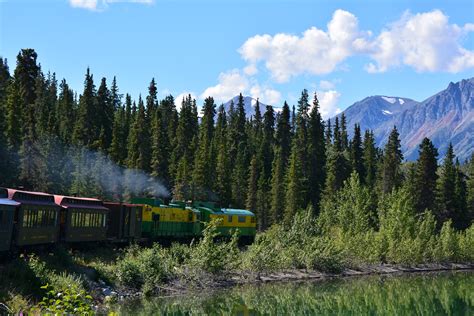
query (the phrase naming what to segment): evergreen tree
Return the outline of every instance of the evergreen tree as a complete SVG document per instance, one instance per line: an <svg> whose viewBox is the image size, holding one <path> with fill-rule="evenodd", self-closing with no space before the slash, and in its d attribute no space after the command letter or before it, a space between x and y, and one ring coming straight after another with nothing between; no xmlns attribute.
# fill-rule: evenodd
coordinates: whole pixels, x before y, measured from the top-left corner
<svg viewBox="0 0 474 316"><path fill-rule="evenodd" d="M261 214L258 214L257 209L257 194L260 164L257 157L257 154L253 154L250 164L249 173L248 187L246 204L246 208L251 211L257 213L258 219L261 222Z"/></svg>
<svg viewBox="0 0 474 316"><path fill-rule="evenodd" d="M324 188L325 178L326 152L326 148L324 130L324 124L319 109L319 103L316 92L314 95L313 104L309 119L309 144L308 148L309 172L309 184L310 192L309 197L312 207L315 212L319 212L319 203L321 198L321 194Z"/></svg>
<svg viewBox="0 0 474 316"><path fill-rule="evenodd" d="M309 168L307 145L309 141L308 134L309 110L310 106L308 102L309 97L307 90L304 89L298 102L298 112L296 116L296 125L295 134L293 139L292 148L287 176L287 188L286 195L285 218L286 221L291 221L297 210L306 208L309 202L309 187L308 182L309 172Z"/></svg>
<svg viewBox="0 0 474 316"><path fill-rule="evenodd" d="M454 163L455 156L452 144L450 143L445 157L441 166L441 170L437 185L437 203L439 208L438 211L438 220L442 222L456 217L456 204L457 204L455 191L456 179L456 174L457 172Z"/></svg>
<svg viewBox="0 0 474 316"><path fill-rule="evenodd" d="M218 116L215 131L215 136L213 140L214 146L217 150L216 175L216 179L214 189L216 191L222 206L227 207L231 202L231 176L229 172L231 169L231 161L228 152L227 119L225 109L223 105L220 105L218 112Z"/></svg>
<svg viewBox="0 0 474 316"><path fill-rule="evenodd" d="M106 78L102 78L101 83L97 92L97 102L96 121L95 125L99 131L99 136L94 147L103 151L104 153L110 146L112 136L112 132L114 117L114 104L112 98L111 93L107 87Z"/></svg>
<svg viewBox="0 0 474 316"><path fill-rule="evenodd" d="M341 130L340 135L342 150L347 150L349 147L349 142L348 138L347 127L346 118L344 112L341 114L340 125Z"/></svg>
<svg viewBox="0 0 474 316"><path fill-rule="evenodd" d="M334 126L333 135L334 143L329 149L327 156L326 174L325 189L325 194L328 199L333 195L340 189L350 173L349 163L346 158L343 143L343 134L340 129L339 120L336 116Z"/></svg>
<svg viewBox="0 0 474 316"><path fill-rule="evenodd" d="M270 190L271 173L273 157L274 137L274 130L275 118L273 109L271 106L267 106L264 116L262 136L256 157L258 171L256 175L256 190L255 194L256 210L258 218L259 228L263 230L267 228L270 222L270 216L269 212L270 206ZM251 194L250 189L248 194Z"/></svg>
<svg viewBox="0 0 474 316"><path fill-rule="evenodd" d="M127 131L128 127L126 121L126 111L123 107L119 106L115 111L114 116L114 120L112 130L112 137L111 144L109 148L109 153L111 160L120 165L124 165L126 161L127 155Z"/></svg>
<svg viewBox="0 0 474 316"><path fill-rule="evenodd" d="M136 118L133 123L132 127L130 131L128 143L128 151L127 164L128 168L137 169L148 171L150 166L150 157L149 134L148 135L149 130L146 123L146 117L144 104L141 96L139 96L138 109L136 114Z"/></svg>
<svg viewBox="0 0 474 316"><path fill-rule="evenodd" d="M401 186L402 180L402 173L400 169L401 163L403 159L403 155L401 151L401 147L399 138L399 134L395 125L391 132L387 143L384 150L382 171L381 178L381 189L384 194L391 192L393 188L397 188Z"/></svg>
<svg viewBox="0 0 474 316"><path fill-rule="evenodd" d="M465 179L466 177L462 170L460 165L458 159L456 159L455 169L455 187L454 189L456 205L456 211L452 219L452 223L454 228L459 230L468 228L470 225L470 217L468 213L467 206L467 187Z"/></svg>
<svg viewBox="0 0 474 316"><path fill-rule="evenodd" d="M153 120L153 117L156 113L158 107L157 94L157 88L156 83L154 78L153 77L148 88L148 95L146 99L146 104L147 116L150 122Z"/></svg>
<svg viewBox="0 0 474 316"><path fill-rule="evenodd" d="M365 173L365 178L363 182L370 188L372 188L375 186L377 174L377 149L375 145L375 140L374 135L372 131L366 130L365 132L363 146L363 165L364 163L363 169Z"/></svg>
<svg viewBox="0 0 474 316"><path fill-rule="evenodd" d="M11 163L10 157L10 153L8 149L6 135L7 130L6 121L6 115L7 108L6 104L7 100L7 91L9 91L9 86L11 80L9 70L6 59L0 58L0 145L0 175L1 173L0 182L0 186L6 186L10 184L12 174L11 173L12 170L10 165Z"/></svg>
<svg viewBox="0 0 474 316"><path fill-rule="evenodd" d="M214 117L216 113L216 106L212 97L209 97L205 99L202 111L203 116L202 116L199 134L199 147L195 159L193 174L194 199L202 199L209 200L213 182L215 178L215 171L216 165L214 148L212 143L214 135Z"/></svg>
<svg viewBox="0 0 474 316"><path fill-rule="evenodd" d="M87 68L84 84L84 90L79 99L79 105L76 122L73 133L73 142L78 145L83 145L87 147L93 147L93 142L98 139L100 131L100 126L97 125L97 115L96 111L98 107L97 102L95 87L93 80L93 75L90 74L89 68Z"/></svg>
<svg viewBox="0 0 474 316"><path fill-rule="evenodd" d="M27 111L26 107L32 106L36 99L36 93L35 89L37 76L40 74L40 68L37 64L37 53L32 49L22 49L17 56L17 62L16 67L14 73L14 81L17 86L20 99L20 104L18 105L23 111Z"/></svg>
<svg viewBox="0 0 474 316"><path fill-rule="evenodd" d="M152 144L153 148L152 157L152 175L156 176L165 182L166 185L170 186L172 182L169 172L170 168L170 152L172 152L172 143L174 140L175 130L177 122L176 113L176 108L174 104L174 98L170 95L161 100L156 112L152 127Z"/></svg>
<svg viewBox="0 0 474 316"><path fill-rule="evenodd" d="M424 138L419 147L419 157L417 161L414 185L415 185L415 198L416 208L418 212L422 212L428 209L434 212L435 208L436 189L437 173L437 162L438 152L434 145L428 138Z"/></svg>
<svg viewBox="0 0 474 316"><path fill-rule="evenodd" d="M285 102L280 115L278 118L275 139L276 144L275 146L274 159L272 167L271 192L271 212L274 224L282 221L285 207L284 198L286 185L285 184L285 172L287 168L288 160L290 154L291 144L291 134L290 111L288 104Z"/></svg>
<svg viewBox="0 0 474 316"><path fill-rule="evenodd" d="M246 201L249 159L248 137L246 131L246 118L244 100L242 94L240 94L234 116L231 121L231 125L229 127L229 134L230 148L229 153L231 157L235 157L235 163L232 172L232 204L236 207L243 207Z"/></svg>
<svg viewBox="0 0 474 316"><path fill-rule="evenodd" d="M66 143L70 143L72 139L72 134L73 134L75 118L74 103L74 94L67 83L65 79L63 79L60 84L60 91L57 104L57 114L58 130L59 136L62 141Z"/></svg>
<svg viewBox="0 0 474 316"><path fill-rule="evenodd" d="M354 129L354 135L352 140L350 144L350 159L351 169L359 175L360 182L363 184L365 183L366 175L364 162L363 157L364 159L364 153L362 145L361 130L359 124L355 124Z"/></svg>
<svg viewBox="0 0 474 316"><path fill-rule="evenodd" d="M467 177L467 210L469 219L471 222L474 218L474 151L471 155L470 160L468 164Z"/></svg>
<svg viewBox="0 0 474 316"><path fill-rule="evenodd" d="M170 168L170 174L174 176L174 183L183 195L184 193L182 189L186 185L186 194L190 193L188 187L191 182L192 173L191 173L197 139L196 135L198 134L197 114L196 110L195 101L189 95L183 98L181 109L179 115L179 119L176 133L175 144L172 154ZM189 198L190 196L185 197Z"/></svg>
<svg viewBox="0 0 474 316"><path fill-rule="evenodd" d="M0 57L0 109L4 110L5 108L4 107L7 97L6 97L9 85L11 80L10 75L7 59L4 59Z"/></svg>
<svg viewBox="0 0 474 316"><path fill-rule="evenodd" d="M327 124L325 130L325 138L326 148L329 148L332 144L332 132L331 121L332 120L328 119Z"/></svg>

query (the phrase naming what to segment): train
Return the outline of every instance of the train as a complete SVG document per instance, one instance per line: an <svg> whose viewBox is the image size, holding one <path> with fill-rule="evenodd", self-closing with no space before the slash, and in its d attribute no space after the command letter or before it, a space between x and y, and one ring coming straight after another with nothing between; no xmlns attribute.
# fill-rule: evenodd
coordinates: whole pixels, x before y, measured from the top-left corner
<svg viewBox="0 0 474 316"><path fill-rule="evenodd" d="M156 241L163 239L198 238L202 235L207 223L214 219L218 219L217 231L222 237L227 237L237 231L241 240L252 241L256 233L256 221L255 214L249 210L222 208L213 202L195 201L188 202L174 201L167 203L160 199L154 198L133 198L130 203L107 201L103 201L99 199L73 196L67 196L5 188L0 188L0 252L8 252L15 248L63 243L117 242Z"/></svg>

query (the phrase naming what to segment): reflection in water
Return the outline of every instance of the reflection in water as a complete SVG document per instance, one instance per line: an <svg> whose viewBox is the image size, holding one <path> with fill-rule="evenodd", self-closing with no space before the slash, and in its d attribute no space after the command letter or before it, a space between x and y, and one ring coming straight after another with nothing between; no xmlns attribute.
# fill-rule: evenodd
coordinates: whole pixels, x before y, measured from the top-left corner
<svg viewBox="0 0 474 316"><path fill-rule="evenodd" d="M201 315L205 314L220 315L382 315L474 315L474 272L455 272L448 273L395 276L375 276L334 280L321 282L289 283L278 283L259 285L248 285L205 295L168 298L157 298L114 307L120 314L133 315Z"/></svg>

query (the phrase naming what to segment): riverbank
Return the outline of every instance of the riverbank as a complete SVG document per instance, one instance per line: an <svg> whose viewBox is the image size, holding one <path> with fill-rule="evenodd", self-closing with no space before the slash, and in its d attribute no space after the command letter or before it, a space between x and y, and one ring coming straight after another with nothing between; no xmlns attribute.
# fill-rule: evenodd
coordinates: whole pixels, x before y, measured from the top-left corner
<svg viewBox="0 0 474 316"><path fill-rule="evenodd" d="M41 312L74 313L78 307L91 313L102 306L123 300L144 297L174 296L247 284L324 279L363 275L473 269L474 257L474 225L463 231L454 231L448 221L438 232L435 228L434 221L430 215L413 221L410 230L395 234L396 229L407 229L394 220L390 225L382 223L379 230L355 231L346 231L337 226L324 226L317 222L310 211L297 213L292 224L286 226L274 225L266 231L257 235L255 241L247 247L239 247L237 234L229 240L219 239L214 221L205 228L203 237L188 244L176 243L166 246L156 243L147 246L131 245L120 247L111 244L98 246L84 245L82 249L61 247L38 254L25 253L13 259L0 269L0 302L5 302L12 312L31 311L32 306Z"/></svg>
<svg viewBox="0 0 474 316"><path fill-rule="evenodd" d="M43 294L40 286L48 284L58 292L62 292L66 288L78 293L84 291L91 296L90 300L86 300L91 306L91 311L104 311L112 304L149 297L165 297L191 295L196 295L200 293L233 288L242 285L254 285L272 283L319 281L374 275L391 275L425 273L438 271L456 271L469 270L474 271L474 262L466 263L431 263L411 265L401 264L362 264L356 267L344 268L338 272L332 272L307 269L279 269L272 271L262 271L258 272L246 270L223 271L222 273L213 273L201 271L192 277L177 277L168 279L156 284L151 292L146 292L137 287L125 286L114 277L117 273L117 267L126 257L129 248L122 249L110 246L103 246L93 249L71 249L57 248L52 251L35 254L23 254L16 258L7 260L0 264L0 271L2 278L0 285L1 302L6 304L9 310L14 312L31 310L41 299ZM142 252L148 248L137 248ZM183 245L173 247L188 247ZM188 276L194 274L188 271Z"/></svg>

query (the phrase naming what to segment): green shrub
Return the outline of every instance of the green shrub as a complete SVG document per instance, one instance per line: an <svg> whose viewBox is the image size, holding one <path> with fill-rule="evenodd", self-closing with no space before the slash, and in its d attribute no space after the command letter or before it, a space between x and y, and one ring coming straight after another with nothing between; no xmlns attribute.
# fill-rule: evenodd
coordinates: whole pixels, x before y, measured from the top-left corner
<svg viewBox="0 0 474 316"><path fill-rule="evenodd" d="M47 292L40 303L32 309L32 312L39 311L40 314L48 314L50 313L56 315L66 314L83 315L93 315L92 304L92 297L83 290L78 291L72 287L59 291L47 284L41 288Z"/></svg>

